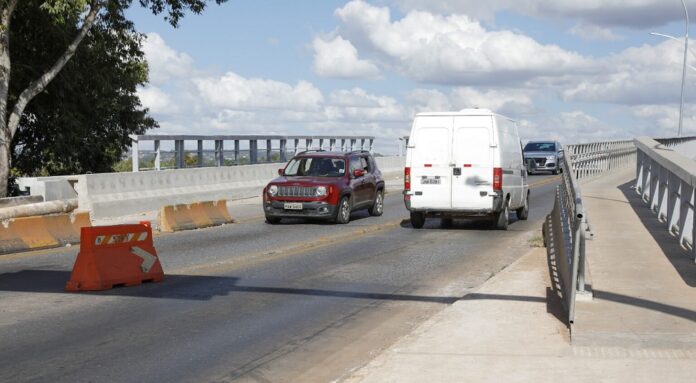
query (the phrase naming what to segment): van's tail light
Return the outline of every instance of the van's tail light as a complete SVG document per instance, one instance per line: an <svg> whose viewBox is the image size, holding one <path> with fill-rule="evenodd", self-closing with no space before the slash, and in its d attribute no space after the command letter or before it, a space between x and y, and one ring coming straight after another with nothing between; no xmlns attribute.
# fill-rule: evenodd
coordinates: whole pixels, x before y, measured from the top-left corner
<svg viewBox="0 0 696 383"><path fill-rule="evenodd" d="M411 187L411 171L410 167L405 167L404 172L404 190L406 191L410 191Z"/></svg>
<svg viewBox="0 0 696 383"><path fill-rule="evenodd" d="M496 191L501 191L502 189L502 181L503 175L502 168L494 168L493 171L493 190Z"/></svg>

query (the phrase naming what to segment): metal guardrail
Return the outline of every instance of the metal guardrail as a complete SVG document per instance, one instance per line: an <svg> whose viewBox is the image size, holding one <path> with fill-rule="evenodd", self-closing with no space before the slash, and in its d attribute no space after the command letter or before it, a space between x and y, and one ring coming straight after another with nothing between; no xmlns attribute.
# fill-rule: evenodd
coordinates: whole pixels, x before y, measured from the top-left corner
<svg viewBox="0 0 696 383"><path fill-rule="evenodd" d="M573 323L575 310L575 299L578 294L586 294L585 277L586 256L585 251L585 241L593 236L587 215L583 205L579 181L603 175L616 169L625 168L637 162L637 189L661 221L667 222L671 233L678 236L681 244L691 249L696 260L696 251L693 244L696 237L694 202L696 183L696 162L669 149L683 143L696 140L696 136L658 139L642 138L630 140L599 142L566 146L565 155L561 162L563 171L562 182L557 188L554 208L547 217L543 228L545 244L549 252L552 270L557 274L564 304L568 313L568 322Z"/></svg>
<svg viewBox="0 0 696 383"><path fill-rule="evenodd" d="M265 141L265 162L286 162L288 152L295 154L301 150L320 149L352 151L356 149L373 151L374 136L295 136L273 135L130 135L132 142L132 171L136 172L140 170L141 141L150 141L154 142L154 170L161 170L162 160L161 141L174 141L174 168L182 168L186 167L185 161L187 152L197 153L196 164L197 168L205 166L205 153L210 151L204 150L204 141L213 141L215 146L213 151L214 166L226 166L224 145L225 141L233 141L233 147L231 164L238 165L242 164L242 155L241 142L248 142L248 156L245 160L250 164L259 164L259 156L258 141ZM188 152L185 148L185 141L197 141L197 150ZM278 161L272 161L274 151L278 153ZM293 144L292 150L288 151L288 143ZM274 149L273 145L274 141L279 143Z"/></svg>
<svg viewBox="0 0 696 383"><path fill-rule="evenodd" d="M619 141L608 141L571 145L567 145L565 149L565 156L569 158L569 162L576 179L580 180L601 175L609 171L619 168L624 168L634 163L635 159L636 149L632 140L623 140Z"/></svg>
<svg viewBox="0 0 696 383"><path fill-rule="evenodd" d="M645 137L634 139L638 151L636 173L636 191L656 214L659 221L667 224L667 230L674 236L678 238L680 245L691 252L696 260L696 247L693 243L696 239L696 215L694 211L694 203L696 183L696 161L686 157L674 151L670 148L679 144L696 140L696 137L685 137L673 139L661 139L655 140Z"/></svg>
<svg viewBox="0 0 696 383"><path fill-rule="evenodd" d="M565 155L561 161L562 177L561 184L557 187L554 208L545 221L543 229L545 243L550 255L552 271L557 274L559 287L568 315L568 323L574 322L575 300L578 294L591 294L586 290L585 281L586 255L586 240L593 237L589 220L583 204L579 181L603 175L614 170L628 167L634 163L636 156L636 148L632 140L622 140L570 145L565 146Z"/></svg>
<svg viewBox="0 0 696 383"><path fill-rule="evenodd" d="M543 228L544 242L550 254L551 265L558 277L558 281L564 304L568 313L568 321L572 324L574 317L575 297L578 292L585 293L585 242L589 227L583 204L579 186L571 165L568 161L568 155L561 159L562 179L561 183L557 188L553 210L547 217Z"/></svg>

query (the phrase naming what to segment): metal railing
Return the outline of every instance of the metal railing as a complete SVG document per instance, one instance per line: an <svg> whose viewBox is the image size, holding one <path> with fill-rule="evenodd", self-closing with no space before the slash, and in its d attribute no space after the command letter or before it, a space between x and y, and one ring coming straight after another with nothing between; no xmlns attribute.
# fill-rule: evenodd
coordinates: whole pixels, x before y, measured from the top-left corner
<svg viewBox="0 0 696 383"><path fill-rule="evenodd" d="M667 230L678 239L680 245L691 252L692 256L696 259L696 247L694 243L696 236L696 216L694 212L694 203L696 183L696 161L673 151L671 147L687 142L696 140L696 137L686 137L671 139L661 139L655 140L645 137L634 139L638 151L636 173L636 191L656 215L659 221L667 224Z"/></svg>
<svg viewBox="0 0 696 383"><path fill-rule="evenodd" d="M622 140L618 141L608 141L571 145L567 145L565 149L565 156L569 158L569 162L576 179L581 180L601 175L609 171L620 168L624 168L634 163L635 159L636 149L632 140Z"/></svg>
<svg viewBox="0 0 696 383"><path fill-rule="evenodd" d="M167 141L174 142L173 168L186 168L186 153L196 153L195 166L200 167L206 166L205 153L211 153L213 158L213 166L240 165L243 161L249 164L259 164L259 152L265 154L265 162L286 162L288 153L296 153L302 150L321 149L350 151L359 149L373 151L374 136L319 136L245 135L131 135L132 145L132 172L140 171L141 142L148 141L153 141L153 170L160 170L162 166L162 158L161 141ZM233 143L233 150L227 151L232 154L231 160L226 160L224 143L228 141ZM197 141L197 150L185 150L185 141ZM204 150L204 144L206 142L214 142L214 150ZM265 142L265 150L259 150L258 141ZM242 150L241 142L248 143L245 150ZM243 158L242 152L247 152L248 156ZM278 153L277 159L274 160L274 152ZM292 149L287 148L290 143Z"/></svg>
<svg viewBox="0 0 696 383"><path fill-rule="evenodd" d="M564 156L560 161L562 172L562 180L556 191L556 196L552 212L547 217L543 228L544 242L550 255L552 271L557 274L559 287L568 316L568 322L572 323L574 318L575 298L577 294L585 292L585 240L590 230L575 172L569 171L573 166L568 162L569 156Z"/></svg>

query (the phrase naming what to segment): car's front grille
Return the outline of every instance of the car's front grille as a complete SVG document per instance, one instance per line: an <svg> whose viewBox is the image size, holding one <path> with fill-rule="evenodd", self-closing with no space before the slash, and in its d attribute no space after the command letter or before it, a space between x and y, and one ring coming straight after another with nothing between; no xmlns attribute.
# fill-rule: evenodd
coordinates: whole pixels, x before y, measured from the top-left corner
<svg viewBox="0 0 696 383"><path fill-rule="evenodd" d="M287 197L312 197L316 196L316 187L302 186L279 186L278 196Z"/></svg>
<svg viewBox="0 0 696 383"><path fill-rule="evenodd" d="M546 159L544 158L534 158L535 163L538 165L544 166L546 163Z"/></svg>

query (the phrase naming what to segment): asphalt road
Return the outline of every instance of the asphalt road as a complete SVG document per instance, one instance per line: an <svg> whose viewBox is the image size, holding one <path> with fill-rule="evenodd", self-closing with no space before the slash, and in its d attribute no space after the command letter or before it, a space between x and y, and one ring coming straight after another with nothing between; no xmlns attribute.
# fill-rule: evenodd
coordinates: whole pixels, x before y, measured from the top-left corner
<svg viewBox="0 0 696 383"><path fill-rule="evenodd" d="M555 177L534 176L532 193L530 220L513 222L507 232L493 230L486 224L462 220L444 228L438 219L429 220L423 230L412 230L398 190L387 195L383 217L369 217L366 212L354 213L348 226L294 220L278 225L264 224L257 205L240 206L239 223L215 228L156 236L155 244L167 276L165 282L92 293L69 294L62 291L77 253L77 247L0 256L0 381L101 382L186 382L217 381L290 382L337 381L437 312L457 300L529 250L529 240L539 232L542 218L552 209Z"/></svg>

